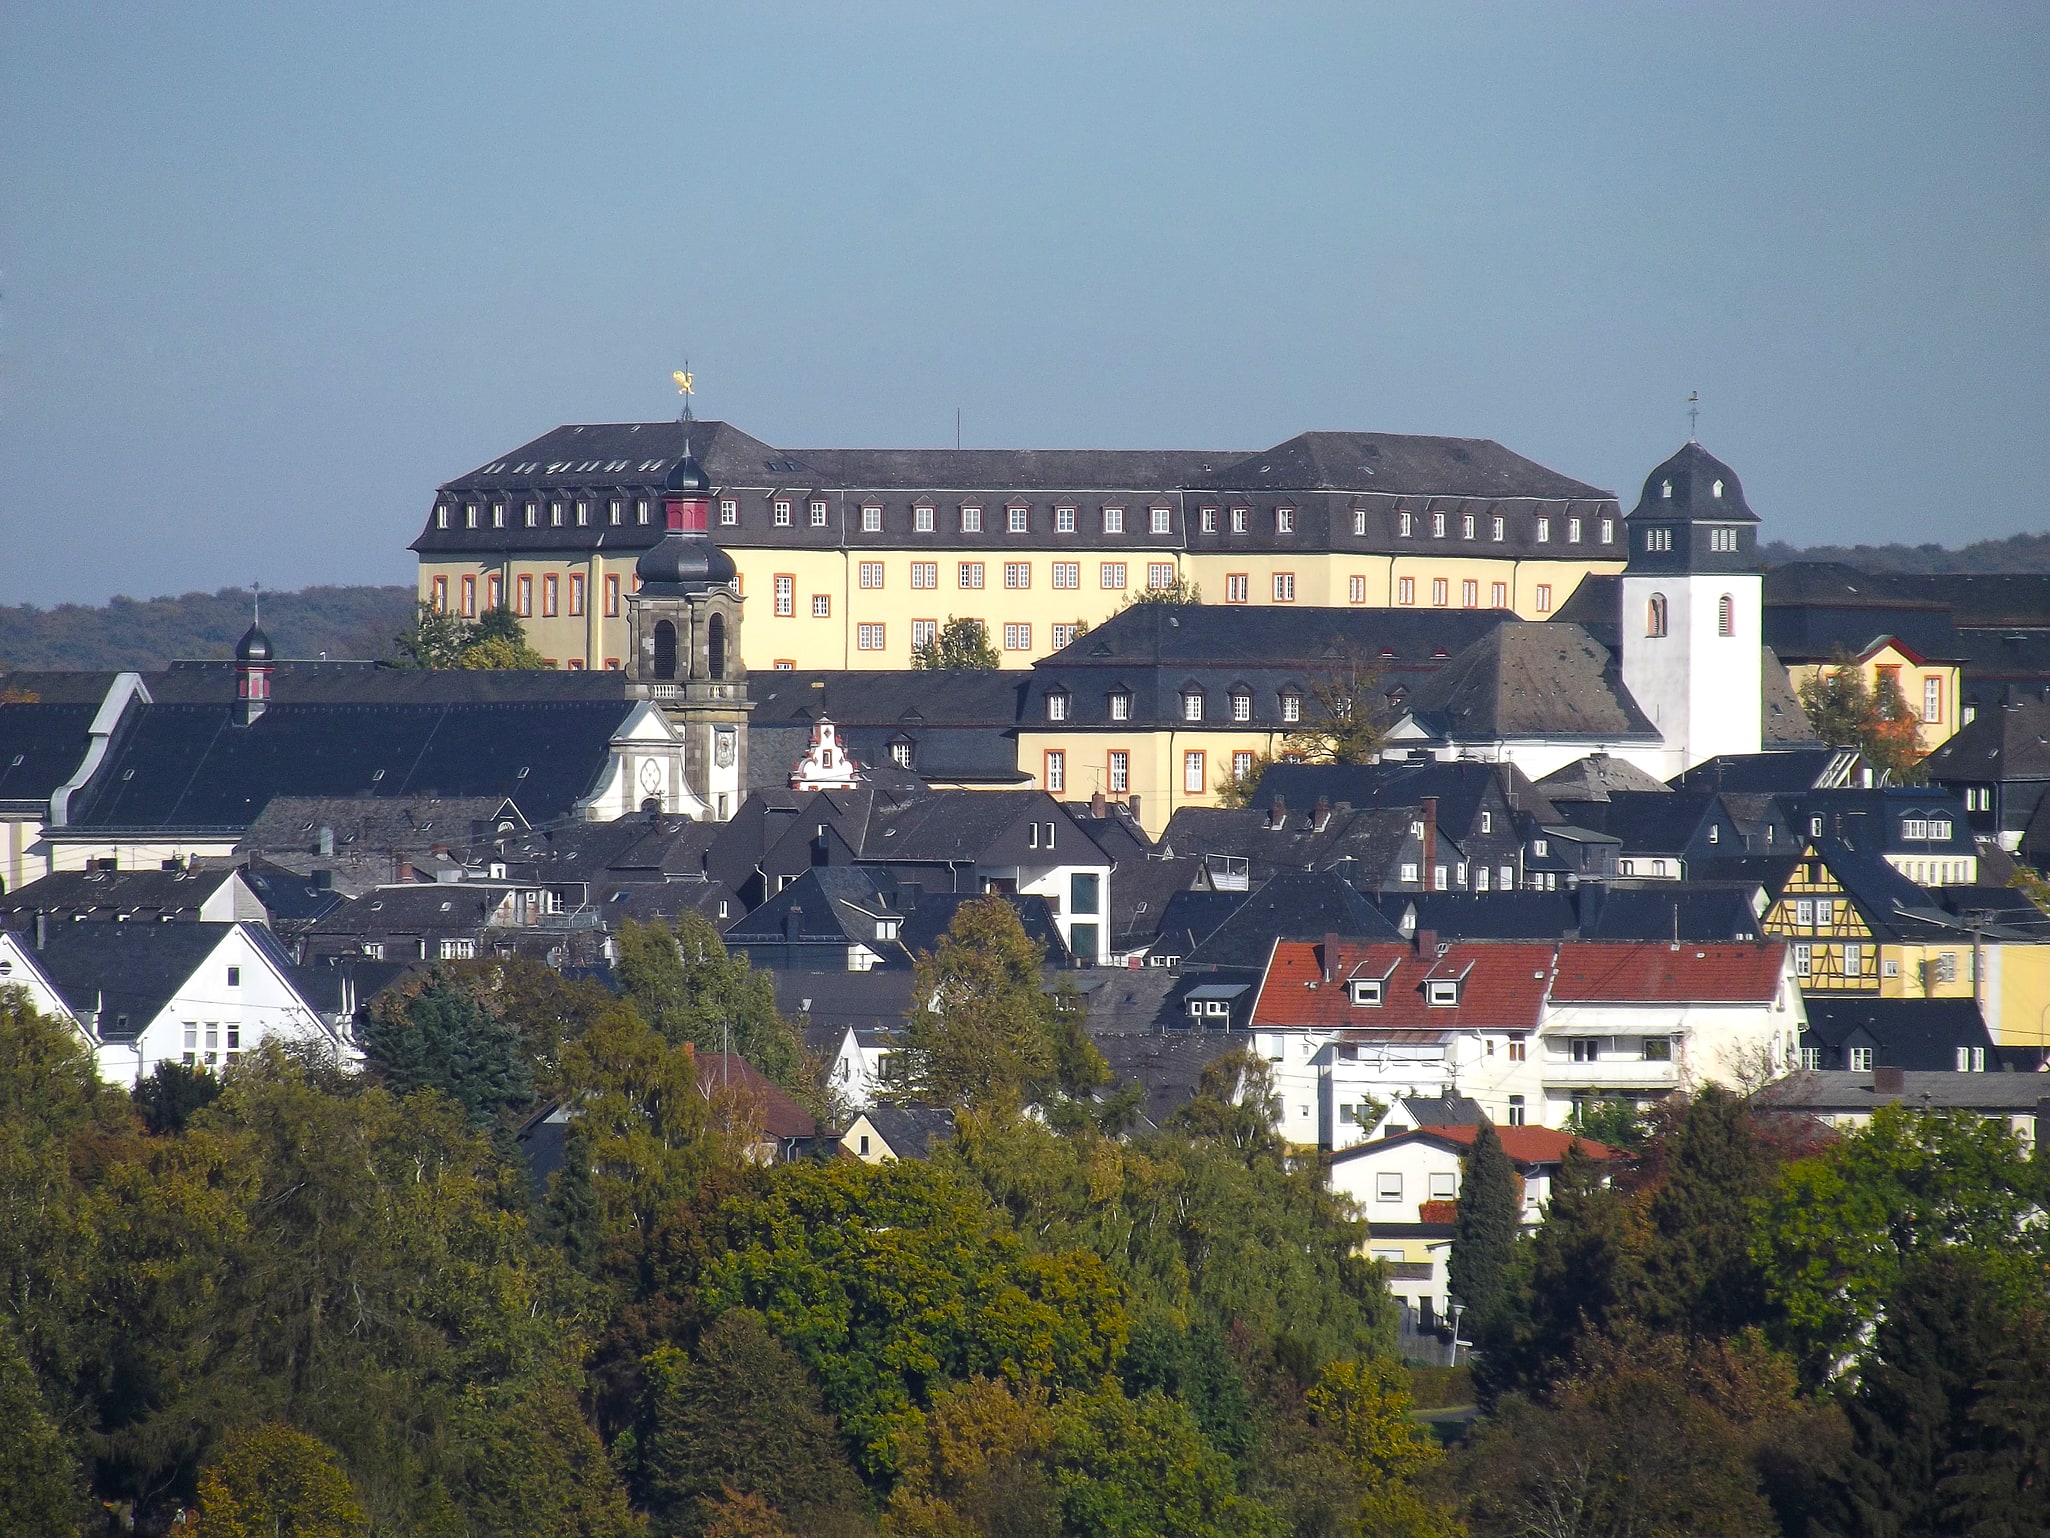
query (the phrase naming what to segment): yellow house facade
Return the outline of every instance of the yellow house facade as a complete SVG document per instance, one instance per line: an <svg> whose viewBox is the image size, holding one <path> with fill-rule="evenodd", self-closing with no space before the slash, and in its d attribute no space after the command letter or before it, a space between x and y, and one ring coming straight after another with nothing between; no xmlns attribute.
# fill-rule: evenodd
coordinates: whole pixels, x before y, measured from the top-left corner
<svg viewBox="0 0 2050 1538"><path fill-rule="evenodd" d="M1525 618L1548 618L1587 573L1620 571L1625 555L1615 498L1483 440L1311 433L1258 455L1137 451L783 451L718 422L565 426L443 487L417 540L419 598L465 618L504 603L521 619L531 644L559 668L621 666L634 559L661 535L661 495L687 456L713 484L712 538L733 558L747 605L751 669L883 669L909 666L914 648L951 617L980 619L1006 667L1026 667L1146 592L1192 582L1210 604L1511 611Z"/></svg>
<svg viewBox="0 0 2050 1538"><path fill-rule="evenodd" d="M1918 750L1926 755L1954 735L1961 724L1962 670L1959 663L1922 657L1893 637L1885 637L1851 662L1868 689L1876 692L1884 679L1890 678L1918 721L1916 736ZM1828 660L1788 661L1789 678L1797 691L1824 675L1836 676L1842 665Z"/></svg>
<svg viewBox="0 0 2050 1538"><path fill-rule="evenodd" d="M1876 927L1812 844L1760 922L1766 937L1786 940L1792 949L1794 969L1804 994L1862 994L1901 999L1974 997L1976 986L1973 947L1969 936L1911 937L1887 927Z"/></svg>

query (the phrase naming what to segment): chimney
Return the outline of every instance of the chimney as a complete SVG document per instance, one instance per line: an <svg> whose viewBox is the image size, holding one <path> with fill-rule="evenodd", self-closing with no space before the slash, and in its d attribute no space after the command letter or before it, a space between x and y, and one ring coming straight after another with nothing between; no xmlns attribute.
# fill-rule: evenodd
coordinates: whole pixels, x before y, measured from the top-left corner
<svg viewBox="0 0 2050 1538"><path fill-rule="evenodd" d="M1284 795L1276 794L1270 806L1268 826L1270 830L1278 830L1284 826L1286 819L1286 803Z"/></svg>
<svg viewBox="0 0 2050 1538"><path fill-rule="evenodd" d="M1322 832L1327 825L1331 814L1331 804L1327 795L1319 795L1314 805L1313 814L1313 824L1315 831Z"/></svg>
<svg viewBox="0 0 2050 1538"><path fill-rule="evenodd" d="M335 838L334 829L330 826L323 826L318 831L316 852L320 857L333 858L335 851Z"/></svg>
<svg viewBox="0 0 2050 1538"><path fill-rule="evenodd" d="M1098 790L1092 796L1090 805L1092 816L1099 819L1104 818L1107 814L1107 798L1103 790Z"/></svg>
<svg viewBox="0 0 2050 1538"><path fill-rule="evenodd" d="M325 868L317 868L310 872L311 883L315 891L331 891L333 887L333 870Z"/></svg>
<svg viewBox="0 0 2050 1538"><path fill-rule="evenodd" d="M784 938L787 943L797 942L801 937L802 909L795 904L786 910L783 923Z"/></svg>
<svg viewBox="0 0 2050 1538"><path fill-rule="evenodd" d="M1435 930L1419 927L1414 935L1417 953L1421 956L1435 956L1438 948L1438 938Z"/></svg>
<svg viewBox="0 0 2050 1538"><path fill-rule="evenodd" d="M1126 800L1126 806L1130 816L1136 822L1142 821L1141 800L1139 794L1129 794Z"/></svg>
<svg viewBox="0 0 2050 1538"><path fill-rule="evenodd" d="M1905 1091L1904 1069L1892 1066L1878 1066L1873 1069L1873 1091L1876 1096L1902 1096Z"/></svg>
<svg viewBox="0 0 2050 1538"><path fill-rule="evenodd" d="M409 857L402 855L394 856L394 882L399 883L411 883L415 877L412 863Z"/></svg>
<svg viewBox="0 0 2050 1538"><path fill-rule="evenodd" d="M345 1028L353 1023L357 1010L357 1001L355 981L352 968L343 968L341 972L341 994L338 1024Z"/></svg>
<svg viewBox="0 0 2050 1538"><path fill-rule="evenodd" d="M1339 957L1338 953L1339 937L1335 932L1327 932L1323 939L1321 953L1323 979L1326 984L1336 983Z"/></svg>
<svg viewBox="0 0 2050 1538"><path fill-rule="evenodd" d="M440 858L447 859L450 855L450 846L444 842L438 842L431 845L430 854Z"/></svg>
<svg viewBox="0 0 2050 1538"><path fill-rule="evenodd" d="M48 911L38 908L34 914L34 946L38 953L46 949L48 938Z"/></svg>
<svg viewBox="0 0 2050 1538"><path fill-rule="evenodd" d="M1438 798L1430 795L1419 799L1422 822L1424 827L1422 862L1420 869L1423 887L1427 890L1432 890L1432 873L1435 862L1437 827Z"/></svg>

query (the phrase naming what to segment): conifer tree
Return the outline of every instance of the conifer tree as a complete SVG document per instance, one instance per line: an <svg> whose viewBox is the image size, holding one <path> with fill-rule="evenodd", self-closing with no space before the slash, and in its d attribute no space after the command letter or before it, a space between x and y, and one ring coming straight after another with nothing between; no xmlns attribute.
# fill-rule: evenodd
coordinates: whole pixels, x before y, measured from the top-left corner
<svg viewBox="0 0 2050 1538"><path fill-rule="evenodd" d="M394 1090L402 1094L424 1089L439 1090L456 1100L476 1127L490 1127L506 1114L528 1106L534 1097L531 1074L515 1034L482 1003L474 991L450 974L438 970L411 996L387 995L372 1010L364 1035L364 1049Z"/></svg>
<svg viewBox="0 0 2050 1538"><path fill-rule="evenodd" d="M1705 1335L1728 1335L1765 1320L1767 1305L1762 1271L1751 1257L1753 1203L1770 1189L1775 1173L1773 1161L1756 1136L1744 1101L1727 1090L1711 1086L1691 1101L1676 1131L1664 1179L1648 1204L1653 1237L1647 1256L1647 1302L1660 1326Z"/></svg>
<svg viewBox="0 0 2050 1538"><path fill-rule="evenodd" d="M1521 1183L1492 1124L1482 1121L1466 1155L1449 1261L1449 1281L1452 1296L1464 1305L1474 1329L1492 1319L1504 1303L1520 1231Z"/></svg>

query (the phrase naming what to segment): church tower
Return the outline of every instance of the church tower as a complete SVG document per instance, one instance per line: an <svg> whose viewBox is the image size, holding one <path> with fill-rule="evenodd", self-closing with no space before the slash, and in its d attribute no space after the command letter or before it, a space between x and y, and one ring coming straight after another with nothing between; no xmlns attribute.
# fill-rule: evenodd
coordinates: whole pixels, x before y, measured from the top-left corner
<svg viewBox="0 0 2050 1538"><path fill-rule="evenodd" d="M740 646L742 605L733 562L709 537L710 484L689 449L665 482L663 501L666 528L662 539L640 557L636 568L638 584L628 603L631 650L630 676L664 711L685 743L685 781L715 821L730 818L746 795L747 716L751 710Z"/></svg>
<svg viewBox="0 0 2050 1538"><path fill-rule="evenodd" d="M1761 748L1762 680L1762 582L1757 550L1758 517L1748 506L1736 474L1692 439L1649 475L1636 508L1625 518L1629 557L1621 581L1622 680L1665 738L1669 776L1716 755L1757 753Z"/></svg>

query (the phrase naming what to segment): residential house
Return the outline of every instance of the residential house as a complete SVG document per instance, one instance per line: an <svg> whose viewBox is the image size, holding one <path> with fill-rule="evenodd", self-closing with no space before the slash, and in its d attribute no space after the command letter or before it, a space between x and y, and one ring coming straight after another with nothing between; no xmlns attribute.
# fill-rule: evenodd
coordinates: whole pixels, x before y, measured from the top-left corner
<svg viewBox="0 0 2050 1538"><path fill-rule="evenodd" d="M929 1156L935 1147L953 1140L955 1115L949 1108L901 1105L872 1105L857 1114L840 1138L840 1151L873 1165L908 1159L921 1160Z"/></svg>
<svg viewBox="0 0 2050 1538"><path fill-rule="evenodd" d="M1751 1100L1755 1112L1805 1117L1848 1132L1869 1124L1878 1107L1894 1104L1910 1110L1977 1114L2006 1125L2028 1151L2050 1132L2050 1081L2035 1073L1914 1071L1878 1066L1868 1071L1802 1069L1762 1087Z"/></svg>

